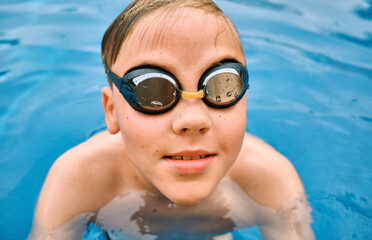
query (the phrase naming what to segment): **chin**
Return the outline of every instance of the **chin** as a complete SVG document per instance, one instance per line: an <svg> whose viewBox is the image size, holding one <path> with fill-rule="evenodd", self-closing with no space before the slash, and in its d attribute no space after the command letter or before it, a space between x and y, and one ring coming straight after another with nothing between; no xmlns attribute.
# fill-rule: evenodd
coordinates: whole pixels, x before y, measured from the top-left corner
<svg viewBox="0 0 372 240"><path fill-rule="evenodd" d="M188 196L185 198L180 197L174 198L169 198L172 202L178 205L194 205L199 203L203 201L206 197L200 197L196 198Z"/></svg>
<svg viewBox="0 0 372 240"><path fill-rule="evenodd" d="M212 192L214 188L209 186L204 186L201 184L195 184L195 186L181 187L171 190L170 194L165 193L164 195L171 201L174 203L181 205L192 205L197 204L201 202L207 198Z"/></svg>

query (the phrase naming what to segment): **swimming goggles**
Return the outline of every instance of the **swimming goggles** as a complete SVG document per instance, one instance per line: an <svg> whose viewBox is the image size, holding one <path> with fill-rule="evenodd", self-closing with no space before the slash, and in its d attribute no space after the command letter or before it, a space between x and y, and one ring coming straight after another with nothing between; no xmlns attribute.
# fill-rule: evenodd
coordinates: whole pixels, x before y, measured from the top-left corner
<svg viewBox="0 0 372 240"><path fill-rule="evenodd" d="M129 71L121 78L113 73L107 68L106 73L119 90L125 99L135 110L148 114L158 114L166 112L172 109L180 99L200 98L209 106L215 108L227 108L237 103L244 95L249 86L248 82L249 78L247 69L241 64L234 61L225 61L219 65L209 68L201 77L198 84L198 92L194 93L187 92L182 90L179 82L172 74L160 68L152 66L143 66L134 68Z"/></svg>

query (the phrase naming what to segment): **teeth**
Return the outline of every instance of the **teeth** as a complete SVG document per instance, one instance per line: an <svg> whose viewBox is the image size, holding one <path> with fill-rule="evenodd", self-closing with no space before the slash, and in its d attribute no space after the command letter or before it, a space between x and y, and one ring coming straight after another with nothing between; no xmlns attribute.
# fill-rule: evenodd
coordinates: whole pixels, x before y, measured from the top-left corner
<svg viewBox="0 0 372 240"><path fill-rule="evenodd" d="M196 156L192 157L188 156L172 156L171 159L174 160L197 160L202 158L206 158L208 156L206 155L202 155L200 156Z"/></svg>

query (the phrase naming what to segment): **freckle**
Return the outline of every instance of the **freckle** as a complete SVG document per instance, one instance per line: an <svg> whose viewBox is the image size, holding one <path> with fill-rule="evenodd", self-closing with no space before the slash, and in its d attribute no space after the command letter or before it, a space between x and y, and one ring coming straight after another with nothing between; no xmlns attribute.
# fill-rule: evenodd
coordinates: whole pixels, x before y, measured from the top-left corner
<svg viewBox="0 0 372 240"><path fill-rule="evenodd" d="M126 117L127 120L129 120L129 117Z"/></svg>
<svg viewBox="0 0 372 240"><path fill-rule="evenodd" d="M157 209L153 209L153 212L156 213L157 211Z"/></svg>
<svg viewBox="0 0 372 240"><path fill-rule="evenodd" d="M156 152L159 152L159 150L156 150Z"/></svg>
<svg viewBox="0 0 372 240"><path fill-rule="evenodd" d="M226 121L226 118L223 119Z"/></svg>
<svg viewBox="0 0 372 240"><path fill-rule="evenodd" d="M136 180L138 180L138 176L135 175L134 178Z"/></svg>
<svg viewBox="0 0 372 240"><path fill-rule="evenodd" d="M219 115L219 119L220 118L223 116Z"/></svg>
<svg viewBox="0 0 372 240"><path fill-rule="evenodd" d="M141 145L141 148L144 148L144 145Z"/></svg>

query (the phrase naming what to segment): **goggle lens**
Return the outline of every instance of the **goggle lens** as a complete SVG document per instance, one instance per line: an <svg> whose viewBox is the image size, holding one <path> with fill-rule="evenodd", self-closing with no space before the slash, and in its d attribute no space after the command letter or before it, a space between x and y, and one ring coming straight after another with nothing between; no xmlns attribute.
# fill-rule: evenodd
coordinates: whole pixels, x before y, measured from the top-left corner
<svg viewBox="0 0 372 240"><path fill-rule="evenodd" d="M224 106L225 105L230 105L236 101L237 97L241 95L244 89L244 83L242 79L238 73L225 72L221 72L211 77L206 84L205 89L206 93L205 100L214 105Z"/></svg>
<svg viewBox="0 0 372 240"><path fill-rule="evenodd" d="M139 104L144 108L148 110L152 110L161 111L176 103L176 97L175 99L177 89L174 84L173 84L168 80L164 78L158 77L152 77L144 80L139 83L135 88L135 95L138 100Z"/></svg>

